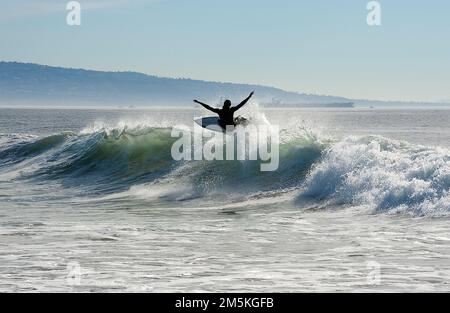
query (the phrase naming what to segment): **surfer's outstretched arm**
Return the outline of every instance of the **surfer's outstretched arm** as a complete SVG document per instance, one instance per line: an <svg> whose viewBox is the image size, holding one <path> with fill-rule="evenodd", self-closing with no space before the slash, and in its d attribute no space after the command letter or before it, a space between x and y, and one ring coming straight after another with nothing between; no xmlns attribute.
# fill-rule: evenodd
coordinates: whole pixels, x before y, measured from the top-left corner
<svg viewBox="0 0 450 313"><path fill-rule="evenodd" d="M254 92L251 92L249 96L245 99L238 105L234 107L233 108L234 111L237 111L238 110L249 101L249 99L253 96Z"/></svg>
<svg viewBox="0 0 450 313"><path fill-rule="evenodd" d="M218 109L210 107L210 106L206 104L196 100L194 100L194 102L199 104L206 108L207 109L215 113L218 113L219 111Z"/></svg>

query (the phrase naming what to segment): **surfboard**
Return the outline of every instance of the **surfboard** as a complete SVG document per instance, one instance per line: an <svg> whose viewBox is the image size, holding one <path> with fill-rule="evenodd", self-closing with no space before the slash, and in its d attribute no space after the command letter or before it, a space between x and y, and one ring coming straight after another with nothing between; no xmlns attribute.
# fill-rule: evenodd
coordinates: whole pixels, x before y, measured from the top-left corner
<svg viewBox="0 0 450 313"><path fill-rule="evenodd" d="M212 117L207 117L194 120L197 124L206 129L219 132L225 132L226 130L220 126L219 122L219 118L215 116L210 116ZM240 125L247 126L249 121L245 118L239 116L235 118L235 123Z"/></svg>
<svg viewBox="0 0 450 313"><path fill-rule="evenodd" d="M213 131L223 132L225 131L219 124L219 118L217 117L206 117L204 118L196 119L195 122L202 127Z"/></svg>

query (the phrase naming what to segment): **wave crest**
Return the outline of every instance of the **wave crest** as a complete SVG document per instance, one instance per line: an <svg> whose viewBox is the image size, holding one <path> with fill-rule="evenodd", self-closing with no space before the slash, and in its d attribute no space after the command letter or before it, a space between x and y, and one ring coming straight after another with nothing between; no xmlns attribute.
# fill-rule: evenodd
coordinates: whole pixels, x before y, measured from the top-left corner
<svg viewBox="0 0 450 313"><path fill-rule="evenodd" d="M405 142L397 141L375 136L350 137L336 143L326 150L322 161L315 165L307 179L301 196L307 196L338 203L342 203L366 205L372 208L377 212L404 213L422 216L434 216L447 215L450 210L450 154L448 150L440 148L430 148L412 145Z"/></svg>

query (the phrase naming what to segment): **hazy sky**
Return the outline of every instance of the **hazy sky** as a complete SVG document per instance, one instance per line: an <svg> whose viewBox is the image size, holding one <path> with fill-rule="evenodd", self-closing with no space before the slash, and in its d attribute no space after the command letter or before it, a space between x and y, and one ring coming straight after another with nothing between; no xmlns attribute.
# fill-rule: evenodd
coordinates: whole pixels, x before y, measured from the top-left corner
<svg viewBox="0 0 450 313"><path fill-rule="evenodd" d="M81 0L81 26L67 26L66 21L66 0L0 0L0 60L33 62L50 65L108 70L129 70L170 77L185 77L208 80L264 84L301 92L387 100L450 100L450 0L380 0L382 26L368 26L366 21L368 1L364 0L161 0Z"/></svg>

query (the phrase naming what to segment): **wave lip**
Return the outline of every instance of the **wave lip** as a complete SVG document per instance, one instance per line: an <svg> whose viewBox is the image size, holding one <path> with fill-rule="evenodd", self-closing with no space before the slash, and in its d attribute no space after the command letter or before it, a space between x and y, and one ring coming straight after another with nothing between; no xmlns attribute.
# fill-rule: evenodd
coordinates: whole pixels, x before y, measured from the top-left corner
<svg viewBox="0 0 450 313"><path fill-rule="evenodd" d="M131 131L123 130L115 132L98 131L90 134L84 134L62 133L31 141L17 143L0 152L1 171L22 173L19 179L29 179L37 181L54 180L58 181L65 187L74 187L87 189L91 192L110 191L127 188L132 184L141 180L149 179L150 175L157 175L169 169L172 162L170 155L170 148L174 139L170 137L170 130L164 129L149 128L136 134Z"/></svg>
<svg viewBox="0 0 450 313"><path fill-rule="evenodd" d="M13 144L11 143L4 149L0 151L0 160L2 160L4 165L9 164L19 163L25 159L41 154L48 150L50 150L60 145L69 137L74 134L68 132L66 133L54 135L35 140L28 140L22 141L22 140L18 143ZM20 137L21 140L24 137Z"/></svg>
<svg viewBox="0 0 450 313"><path fill-rule="evenodd" d="M376 212L405 213L417 216L441 216L450 214L450 153L447 149L418 146L377 136L367 136L365 137L349 137L333 145L325 151L322 161L313 168L307 179L301 197L307 196L339 204L343 203L371 206Z"/></svg>

